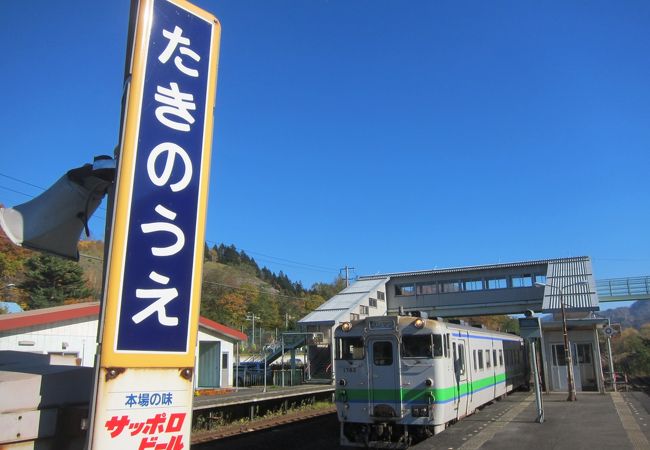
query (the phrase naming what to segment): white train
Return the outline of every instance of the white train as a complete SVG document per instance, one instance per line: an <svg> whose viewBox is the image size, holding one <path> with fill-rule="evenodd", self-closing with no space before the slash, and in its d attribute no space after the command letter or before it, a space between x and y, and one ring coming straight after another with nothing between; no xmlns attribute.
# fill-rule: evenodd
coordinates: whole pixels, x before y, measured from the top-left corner
<svg viewBox="0 0 650 450"><path fill-rule="evenodd" d="M380 316L342 324L335 330L336 346L336 403L340 426L341 444L349 446L407 448L413 435L424 437L443 431L448 424L471 414L480 406L501 397L525 383L527 371L523 340L519 336L424 317Z"/></svg>

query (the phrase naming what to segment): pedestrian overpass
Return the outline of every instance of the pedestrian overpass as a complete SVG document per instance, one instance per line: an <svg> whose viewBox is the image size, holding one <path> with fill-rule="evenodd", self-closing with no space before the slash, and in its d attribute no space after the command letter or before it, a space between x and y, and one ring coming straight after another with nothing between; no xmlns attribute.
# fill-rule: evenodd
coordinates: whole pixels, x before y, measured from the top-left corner
<svg viewBox="0 0 650 450"><path fill-rule="evenodd" d="M422 311L434 316L451 317L502 314L518 314L530 310L542 313L559 312L562 302L570 311L598 311L599 299L590 258L586 256L561 258L420 271L392 273L361 277L359 281L385 279L386 304L387 314L395 314L401 310L405 312Z"/></svg>
<svg viewBox="0 0 650 450"><path fill-rule="evenodd" d="M596 288L600 302L614 302L625 301L650 300L650 276L644 277L633 277L623 278L601 279L596 282Z"/></svg>

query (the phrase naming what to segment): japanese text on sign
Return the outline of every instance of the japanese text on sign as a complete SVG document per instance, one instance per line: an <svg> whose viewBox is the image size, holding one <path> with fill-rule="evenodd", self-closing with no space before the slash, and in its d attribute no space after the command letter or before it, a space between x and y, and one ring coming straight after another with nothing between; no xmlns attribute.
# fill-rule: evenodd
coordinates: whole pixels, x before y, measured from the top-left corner
<svg viewBox="0 0 650 450"><path fill-rule="evenodd" d="M182 430L184 421L186 417L186 413L172 413L168 417L166 413L160 413L150 417L145 420L132 420L128 415L112 416L110 420L106 421L104 426L109 434L111 439L115 439L124 434L133 437L140 436L139 450L147 449L162 450L180 450L184 448Z"/></svg>
<svg viewBox="0 0 650 450"><path fill-rule="evenodd" d="M142 93L143 97L136 154L123 283L116 339L116 351L139 352L183 353L188 351L193 283L193 268L195 259L199 193L205 122L212 24L189 13L179 14L177 6L165 1L154 1L154 17L146 64L146 75Z"/></svg>

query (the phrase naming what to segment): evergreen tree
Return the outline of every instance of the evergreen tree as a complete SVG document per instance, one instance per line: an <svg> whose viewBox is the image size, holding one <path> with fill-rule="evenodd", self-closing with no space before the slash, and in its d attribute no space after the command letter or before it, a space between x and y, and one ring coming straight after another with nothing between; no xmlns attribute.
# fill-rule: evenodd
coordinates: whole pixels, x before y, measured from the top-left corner
<svg viewBox="0 0 650 450"><path fill-rule="evenodd" d="M91 294L83 278L83 270L77 263L57 257L44 254L38 254L29 258L25 263L25 280L19 287L28 294L27 305L29 309L35 309L60 305L67 300L76 299L84 299Z"/></svg>

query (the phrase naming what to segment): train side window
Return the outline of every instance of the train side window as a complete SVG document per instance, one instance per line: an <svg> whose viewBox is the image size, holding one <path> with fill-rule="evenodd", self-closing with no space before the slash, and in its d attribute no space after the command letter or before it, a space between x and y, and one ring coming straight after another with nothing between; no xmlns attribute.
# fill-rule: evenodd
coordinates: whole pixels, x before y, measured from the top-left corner
<svg viewBox="0 0 650 450"><path fill-rule="evenodd" d="M493 358L492 360L495 367L497 367L498 363L497 356L497 350L495 349L493 349L492 354L493 354Z"/></svg>
<svg viewBox="0 0 650 450"><path fill-rule="evenodd" d="M464 345L459 343L458 347L459 359L459 367L460 373L461 375L465 374L465 358Z"/></svg>
<svg viewBox="0 0 650 450"><path fill-rule="evenodd" d="M434 353L432 335L407 335L402 337L402 343L400 349L402 358L432 358Z"/></svg>
<svg viewBox="0 0 650 450"><path fill-rule="evenodd" d="M446 355L444 356L450 356L450 335L448 332L446 335L447 342L446 345Z"/></svg>
<svg viewBox="0 0 650 450"><path fill-rule="evenodd" d="M393 361L392 343L388 341L373 342L373 360L375 365L380 366L385 366L392 365Z"/></svg>
<svg viewBox="0 0 650 450"><path fill-rule="evenodd" d="M477 351L478 357L479 370L483 370L484 368L483 357L483 353L482 349Z"/></svg>
<svg viewBox="0 0 650 450"><path fill-rule="evenodd" d="M449 353L448 348L449 344L448 340L449 336L448 334L444 334L443 337L443 350L445 359L447 356L448 358Z"/></svg>
<svg viewBox="0 0 650 450"><path fill-rule="evenodd" d="M485 350L485 356L486 364L486 368L491 368L491 365L490 354L489 350Z"/></svg>
<svg viewBox="0 0 650 450"><path fill-rule="evenodd" d="M476 350L473 350L473 365L474 371L477 371L477 354Z"/></svg>
<svg viewBox="0 0 650 450"><path fill-rule="evenodd" d="M359 337L348 337L337 339L337 359L344 360L359 360L364 358L364 345L363 338Z"/></svg>
<svg viewBox="0 0 650 450"><path fill-rule="evenodd" d="M500 366L503 366L504 364L503 354L503 350L500 349L499 352L499 362Z"/></svg>

